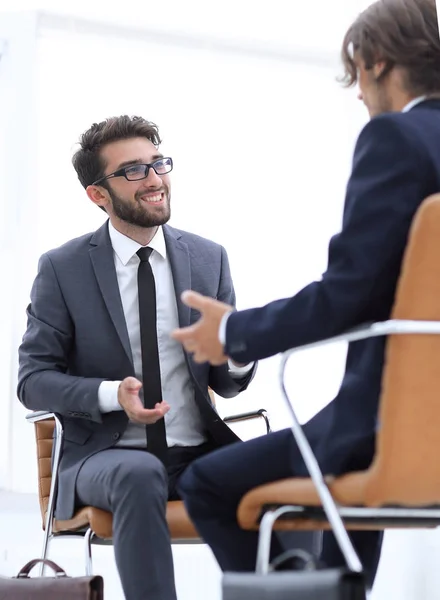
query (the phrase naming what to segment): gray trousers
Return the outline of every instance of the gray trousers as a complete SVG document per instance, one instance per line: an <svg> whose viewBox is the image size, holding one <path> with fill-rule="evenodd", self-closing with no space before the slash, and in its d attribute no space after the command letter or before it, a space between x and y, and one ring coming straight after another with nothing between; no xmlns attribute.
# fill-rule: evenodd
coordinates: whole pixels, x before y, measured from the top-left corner
<svg viewBox="0 0 440 600"><path fill-rule="evenodd" d="M175 489L178 480L188 464L214 448L209 444L196 447L173 447L169 449L169 465L166 471L161 461L143 449L112 448L98 453L87 459L79 472L76 484L77 507L91 505L113 513L113 540L116 562L126 600L176 600L173 564L169 532L166 519L166 505L168 500L180 499Z"/></svg>
<svg viewBox="0 0 440 600"><path fill-rule="evenodd" d="M155 456L142 449L112 448L98 453L87 459L79 472L76 484L77 508L83 505L91 505L113 513L113 543L116 562L126 600L176 600L173 563L170 539L166 518L166 501L180 499L175 487L185 469L192 461L213 449L213 445L205 444L197 447L173 447L169 449L169 462L167 470ZM309 533L287 534L285 540L287 547L301 547L313 550L313 537Z"/></svg>

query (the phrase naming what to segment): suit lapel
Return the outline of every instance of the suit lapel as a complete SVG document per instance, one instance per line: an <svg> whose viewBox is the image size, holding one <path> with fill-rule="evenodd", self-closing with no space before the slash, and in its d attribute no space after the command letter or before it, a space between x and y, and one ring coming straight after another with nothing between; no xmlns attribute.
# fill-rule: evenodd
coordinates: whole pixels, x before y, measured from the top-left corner
<svg viewBox="0 0 440 600"><path fill-rule="evenodd" d="M172 272L176 297L179 321L180 327L187 327L190 323L190 308L183 304L180 298L181 294L184 290L191 289L191 267L188 246L180 240L181 235L174 229L169 226L164 225L163 228L168 256Z"/></svg>
<svg viewBox="0 0 440 600"><path fill-rule="evenodd" d="M108 231L108 221L101 228L96 231L91 240L90 256L95 275L103 298L112 321L118 334L124 349L128 357L133 365L133 361L128 333L122 305L114 262L113 251Z"/></svg>

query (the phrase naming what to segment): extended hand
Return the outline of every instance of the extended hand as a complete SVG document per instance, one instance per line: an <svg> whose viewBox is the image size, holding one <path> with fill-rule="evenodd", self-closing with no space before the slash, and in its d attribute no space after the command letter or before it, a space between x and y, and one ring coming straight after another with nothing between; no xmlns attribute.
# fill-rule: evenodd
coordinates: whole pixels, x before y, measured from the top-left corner
<svg viewBox="0 0 440 600"><path fill-rule="evenodd" d="M139 391L142 387L142 383L134 377L127 377L120 383L118 391L118 402L124 410L129 418L132 422L146 425L155 423L160 419L164 417L166 413L170 410L170 406L164 401L156 404L154 409L145 409L139 395Z"/></svg>
<svg viewBox="0 0 440 600"><path fill-rule="evenodd" d="M181 297L182 301L188 306L197 310L201 313L201 317L198 322L188 327L175 330L171 334L173 338L182 343L184 347L188 352L193 353L195 362L201 363L208 361L213 365L219 365L227 362L227 357L224 353L223 348L218 336L220 324L223 317L227 312L231 312L233 308L226 304L192 291L185 291Z"/></svg>

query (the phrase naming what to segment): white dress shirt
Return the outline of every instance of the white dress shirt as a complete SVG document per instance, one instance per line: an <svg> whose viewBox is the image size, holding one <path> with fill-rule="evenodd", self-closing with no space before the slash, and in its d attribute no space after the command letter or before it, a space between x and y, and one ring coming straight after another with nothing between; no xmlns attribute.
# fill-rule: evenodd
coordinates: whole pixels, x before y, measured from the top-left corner
<svg viewBox="0 0 440 600"><path fill-rule="evenodd" d="M159 227L155 236L148 245L153 249L149 259L155 280L156 292L158 349L161 375L162 397L170 404L170 410L165 416L167 440L168 446L194 446L202 444L207 439L204 426L194 398L195 392L185 359L183 349L180 343L171 338L171 332L179 326L176 299L171 269L167 255L163 229ZM142 380L142 367L138 297L137 273L140 260L136 253L142 245L117 231L109 221L109 233L113 249L116 272L131 348L136 379ZM100 411L104 413L122 409L117 398L120 381L103 381L99 387L98 396ZM145 426L129 422L126 430L116 445L128 447L146 447L146 433ZM231 376L240 377L250 369L252 365L237 369L230 363L229 367Z"/></svg>

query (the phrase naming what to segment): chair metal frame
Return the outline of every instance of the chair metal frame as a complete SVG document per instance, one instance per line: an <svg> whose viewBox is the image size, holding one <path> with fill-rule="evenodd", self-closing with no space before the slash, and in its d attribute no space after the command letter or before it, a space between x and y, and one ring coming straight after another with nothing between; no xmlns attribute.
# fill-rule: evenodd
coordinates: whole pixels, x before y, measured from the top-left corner
<svg viewBox="0 0 440 600"><path fill-rule="evenodd" d="M53 532L53 524L58 482L58 473L62 452L64 431L61 420L55 413L47 411L35 411L26 415L26 420L33 424L42 421L54 419L55 424L52 453L51 481L48 505L44 521L44 531L42 553L41 558L46 559L50 542L57 537L84 538L85 568L86 575L92 575L93 571L92 554L92 544L99 545L113 545L112 540L99 538L90 527L73 531L65 531ZM265 408L235 415L227 416L222 420L226 423L233 423L256 418L263 418L267 433L271 432L269 416ZM203 543L200 538L181 539L173 538L171 544L196 544ZM43 576L45 567L44 562L39 565L39 575Z"/></svg>
<svg viewBox="0 0 440 600"><path fill-rule="evenodd" d="M285 380L285 372L288 361L293 355L303 350L312 349L338 342L353 342L379 336L420 334L425 335L440 335L440 321L430 321L395 319L368 324L350 330L340 335L300 346L283 353L279 373L279 380L283 396L289 409L292 419L292 433L322 502L322 507L312 506L277 504L264 505L261 512L256 567L256 573L267 574L270 568L270 546L273 528L276 521L297 519L329 522L349 568L355 572L362 572L362 566L348 536L345 524L355 523L374 524L379 529L390 527L409 526L432 527L440 525L440 506L416 508L398 506L378 508L339 505L335 503L315 456L299 422L286 389Z"/></svg>

